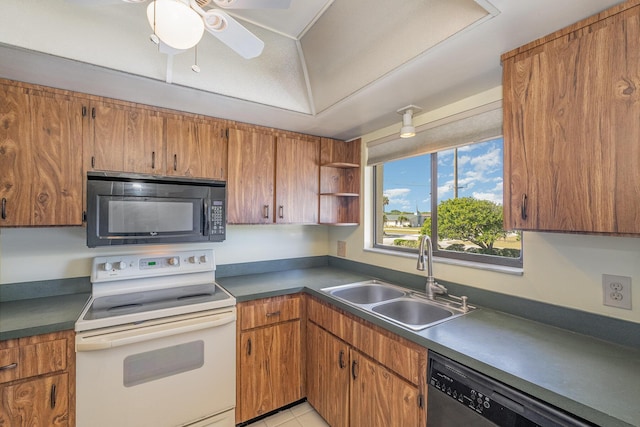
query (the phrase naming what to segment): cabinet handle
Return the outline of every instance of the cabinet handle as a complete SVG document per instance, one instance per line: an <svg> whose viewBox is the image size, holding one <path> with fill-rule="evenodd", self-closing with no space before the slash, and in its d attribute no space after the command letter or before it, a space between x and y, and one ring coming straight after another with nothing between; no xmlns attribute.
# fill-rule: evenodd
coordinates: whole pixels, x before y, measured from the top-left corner
<svg viewBox="0 0 640 427"><path fill-rule="evenodd" d="M156 154L154 150L152 153L152 161L151 168L154 169L155 169L155 162Z"/></svg>
<svg viewBox="0 0 640 427"><path fill-rule="evenodd" d="M14 369L19 365L15 362L8 365L2 366L0 366L0 371L4 371L12 369Z"/></svg>
<svg viewBox="0 0 640 427"><path fill-rule="evenodd" d="M4 221L7 217L6 212L6 202L7 202L6 198L2 198L1 216L1 217Z"/></svg>
<svg viewBox="0 0 640 427"><path fill-rule="evenodd" d="M174 171L177 171L177 154L174 154L174 160L173 165Z"/></svg>
<svg viewBox="0 0 640 427"><path fill-rule="evenodd" d="M87 114L87 108L86 106L82 106L82 117L85 117Z"/></svg>
<svg viewBox="0 0 640 427"><path fill-rule="evenodd" d="M279 207L279 213L278 215L280 219L283 219L284 217L283 211L283 207L281 204Z"/></svg>
<svg viewBox="0 0 640 427"><path fill-rule="evenodd" d="M50 394L50 405L51 409L54 409L56 406L56 396L57 388L55 384L52 384Z"/></svg>
<svg viewBox="0 0 640 427"><path fill-rule="evenodd" d="M266 313L266 317L269 317L278 316L282 313L281 312L279 309L278 311Z"/></svg>
<svg viewBox="0 0 640 427"><path fill-rule="evenodd" d="M94 168L95 168L95 156L92 156L91 159L91 167Z"/></svg>
<svg viewBox="0 0 640 427"><path fill-rule="evenodd" d="M94 106L91 110L91 116L94 120L96 116L96 110Z"/></svg>
<svg viewBox="0 0 640 427"><path fill-rule="evenodd" d="M268 217L269 219L269 205L264 205L263 208L263 218L267 219Z"/></svg>
<svg viewBox="0 0 640 427"><path fill-rule="evenodd" d="M247 341L247 356L250 356L252 352L252 342L250 338Z"/></svg>
<svg viewBox="0 0 640 427"><path fill-rule="evenodd" d="M339 367L340 369L344 369L346 366L344 359L344 350L340 350L339 355Z"/></svg>
<svg viewBox="0 0 640 427"><path fill-rule="evenodd" d="M522 220L526 220L527 218L527 195L525 194L522 195L521 210L521 216Z"/></svg>
<svg viewBox="0 0 640 427"><path fill-rule="evenodd" d="M358 374L357 364L357 360L354 360L352 363L351 371L353 379L355 380L357 378Z"/></svg>

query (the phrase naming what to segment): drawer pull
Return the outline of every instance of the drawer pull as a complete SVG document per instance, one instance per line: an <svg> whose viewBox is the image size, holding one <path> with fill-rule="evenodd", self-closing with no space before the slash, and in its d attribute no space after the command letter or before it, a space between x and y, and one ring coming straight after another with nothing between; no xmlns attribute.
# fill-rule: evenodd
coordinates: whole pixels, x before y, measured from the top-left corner
<svg viewBox="0 0 640 427"><path fill-rule="evenodd" d="M55 384L52 384L50 394L50 405L51 409L54 409L56 406L56 396L57 388Z"/></svg>
<svg viewBox="0 0 640 427"><path fill-rule="evenodd" d="M173 165L174 172L175 171L177 171L177 154L174 154Z"/></svg>
<svg viewBox="0 0 640 427"><path fill-rule="evenodd" d="M356 360L355 359L352 363L351 372L352 370L352 376L354 380L357 379L358 373L358 365Z"/></svg>
<svg viewBox="0 0 640 427"><path fill-rule="evenodd" d="M278 311L266 313L266 317L269 317L278 316L282 313L281 312L279 309Z"/></svg>
<svg viewBox="0 0 640 427"><path fill-rule="evenodd" d="M155 151L152 151L152 161L151 168L154 169L155 169L155 161L156 155Z"/></svg>
<svg viewBox="0 0 640 427"><path fill-rule="evenodd" d="M11 364L3 366L0 366L0 371L4 371L12 369L14 369L19 365L16 363L11 363Z"/></svg>

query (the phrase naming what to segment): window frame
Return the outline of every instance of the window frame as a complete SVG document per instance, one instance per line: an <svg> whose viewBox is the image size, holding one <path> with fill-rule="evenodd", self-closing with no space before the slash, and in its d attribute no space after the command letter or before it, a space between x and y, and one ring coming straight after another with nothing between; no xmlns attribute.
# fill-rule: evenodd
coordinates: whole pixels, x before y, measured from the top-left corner
<svg viewBox="0 0 640 427"><path fill-rule="evenodd" d="M437 226L438 212L437 214L438 198L438 151L447 151L448 147L431 153L424 153L430 155L431 169L430 183L431 195L431 236L434 243L433 248L433 255L434 257L478 263L489 265L522 268L524 248L521 244L520 257L515 258L473 253L458 251L447 251L439 249L437 244L438 240ZM373 248L417 255L418 251L417 249L399 246L386 245L378 243L379 233L379 225L382 221L383 212L379 214L378 205L383 194L383 189L378 187L384 184L380 180L381 174L378 169L380 166L384 166L384 163L373 165L373 180L372 184L373 194L372 200L373 204ZM466 145L483 142L484 141L478 141ZM523 242L524 237L521 235L521 243ZM502 136L496 136L494 140Z"/></svg>

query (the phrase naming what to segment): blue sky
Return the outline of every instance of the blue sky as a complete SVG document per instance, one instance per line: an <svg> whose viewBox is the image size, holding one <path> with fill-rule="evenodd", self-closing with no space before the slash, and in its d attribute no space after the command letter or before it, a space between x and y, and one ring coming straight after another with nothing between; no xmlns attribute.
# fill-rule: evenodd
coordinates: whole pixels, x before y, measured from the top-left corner
<svg viewBox="0 0 640 427"><path fill-rule="evenodd" d="M458 197L465 197L469 196L502 204L503 178L503 139L497 139L458 148ZM407 212L415 212L417 206L421 212L431 211L430 178L430 155L425 155L386 163L384 167L384 175L383 194L389 198L389 204L385 209L386 213L395 209ZM454 177L453 169L454 150L449 150L438 153L438 186L439 202L453 197Z"/></svg>

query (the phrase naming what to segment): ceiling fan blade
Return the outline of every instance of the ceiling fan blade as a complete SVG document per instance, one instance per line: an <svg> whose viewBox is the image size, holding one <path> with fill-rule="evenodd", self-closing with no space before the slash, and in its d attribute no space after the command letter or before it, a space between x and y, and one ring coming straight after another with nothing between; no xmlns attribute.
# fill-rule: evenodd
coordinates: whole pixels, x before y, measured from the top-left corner
<svg viewBox="0 0 640 427"><path fill-rule="evenodd" d="M237 21L221 10L214 9L208 11L202 16L205 24L205 29L240 55L246 59L254 58L260 55L264 48L264 42L248 30Z"/></svg>
<svg viewBox="0 0 640 427"><path fill-rule="evenodd" d="M290 6L291 0L212 0L219 7L226 9L288 9Z"/></svg>

